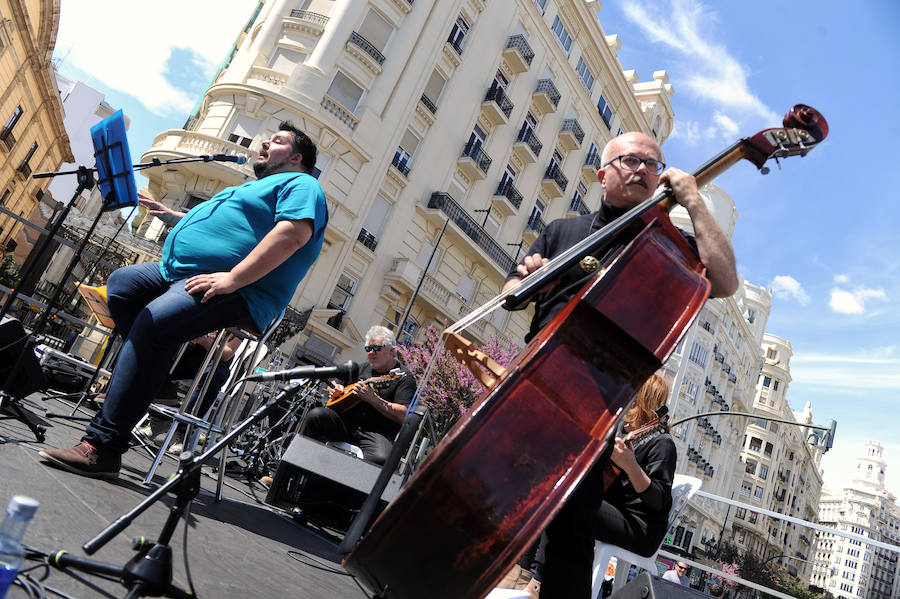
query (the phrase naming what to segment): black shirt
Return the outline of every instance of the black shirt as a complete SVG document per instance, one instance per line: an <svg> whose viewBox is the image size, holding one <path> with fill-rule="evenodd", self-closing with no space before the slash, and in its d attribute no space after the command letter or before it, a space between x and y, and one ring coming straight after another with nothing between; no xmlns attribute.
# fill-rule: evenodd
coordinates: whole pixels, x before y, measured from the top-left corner
<svg viewBox="0 0 900 599"><path fill-rule="evenodd" d="M371 405L365 402L360 402L343 415L345 423L350 430L361 429L367 431L380 433L391 440L395 438L401 427L401 423L394 422L383 415ZM376 383L370 383L377 395L386 401L399 404L409 405L415 393L416 387L415 377L400 365L398 361L390 369L399 369L401 376L392 380ZM366 363L360 369L358 380L363 380L388 374L388 372L377 372L373 370L370 364Z"/></svg>
<svg viewBox="0 0 900 599"><path fill-rule="evenodd" d="M614 207L602 201L600 208L594 213L572 218L557 219L547 225L529 249L527 255L538 254L551 260L625 213L627 209ZM529 332L525 337L526 342L530 341L540 329L550 322L565 306L594 273L585 273L577 263L565 271L552 288L536 295L534 299L535 309ZM608 261L608 257L616 256L644 225L639 221L634 224L639 228L626 230L618 235L615 241L595 254L604 265ZM696 252L696 243L693 237L682 231L681 232ZM508 275L508 279L520 277L514 268Z"/></svg>

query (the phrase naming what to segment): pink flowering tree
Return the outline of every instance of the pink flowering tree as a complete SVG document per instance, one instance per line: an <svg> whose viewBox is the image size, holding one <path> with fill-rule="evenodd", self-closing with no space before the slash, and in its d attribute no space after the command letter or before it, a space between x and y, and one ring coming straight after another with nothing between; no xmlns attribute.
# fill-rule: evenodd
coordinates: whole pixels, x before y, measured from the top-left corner
<svg viewBox="0 0 900 599"><path fill-rule="evenodd" d="M424 330L424 341L414 345L402 345L398 349L401 362L413 373L421 385L427 366L437 346L441 348L436 364L422 391L421 401L428 407L438 439L442 438L453 425L474 403L483 393L485 389L465 366L455 360L447 349L440 345L440 333L433 325ZM507 366L521 349L507 340L492 337L486 345L478 348L502 366Z"/></svg>

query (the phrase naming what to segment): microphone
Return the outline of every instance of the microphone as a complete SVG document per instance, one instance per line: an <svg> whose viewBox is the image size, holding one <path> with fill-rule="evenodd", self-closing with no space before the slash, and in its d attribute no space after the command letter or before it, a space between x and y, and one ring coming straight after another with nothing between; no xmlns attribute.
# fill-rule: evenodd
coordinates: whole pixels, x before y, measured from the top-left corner
<svg viewBox="0 0 900 599"><path fill-rule="evenodd" d="M304 366L286 370L275 371L248 376L245 380L250 382L261 381L283 381L297 378L324 379L334 378L346 383L354 381L358 378L360 368L358 363L350 361L338 366L317 367L313 366Z"/></svg>
<svg viewBox="0 0 900 599"><path fill-rule="evenodd" d="M241 165L247 163L247 156L240 154L233 155L231 154L223 154L219 153L221 154L207 155L203 156L209 161L228 162L233 162Z"/></svg>

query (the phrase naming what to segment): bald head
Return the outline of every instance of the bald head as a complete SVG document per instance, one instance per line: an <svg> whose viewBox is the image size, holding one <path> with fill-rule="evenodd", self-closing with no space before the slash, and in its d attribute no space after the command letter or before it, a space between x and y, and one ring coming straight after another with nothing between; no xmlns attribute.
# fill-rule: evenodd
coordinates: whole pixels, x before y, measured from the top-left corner
<svg viewBox="0 0 900 599"><path fill-rule="evenodd" d="M662 152L654 139L641 132L636 131L624 133L612 139L605 145L601 155L601 164L605 165L611 160L622 154L626 153L622 148L627 146L632 143L638 143L645 146L649 145L655 148L656 154L653 158L662 161Z"/></svg>
<svg viewBox="0 0 900 599"><path fill-rule="evenodd" d="M648 198L658 185L659 174L654 169L648 170L645 163L641 163L634 171L622 166L621 161L614 161L617 157L629 155L645 160L653 160L662 161L662 153L656 141L646 134L639 132L629 132L618 136L606 144L601 155L602 167L598 172L598 177L605 192L604 201L612 206L623 209L630 209Z"/></svg>

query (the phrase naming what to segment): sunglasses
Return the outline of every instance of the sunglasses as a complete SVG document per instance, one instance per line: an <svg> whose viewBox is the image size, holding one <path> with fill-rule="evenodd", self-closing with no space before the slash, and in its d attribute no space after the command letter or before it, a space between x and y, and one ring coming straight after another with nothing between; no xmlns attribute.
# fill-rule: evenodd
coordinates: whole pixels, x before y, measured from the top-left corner
<svg viewBox="0 0 900 599"><path fill-rule="evenodd" d="M370 352L377 352L387 346L384 345L365 345L364 348L367 353Z"/></svg>

